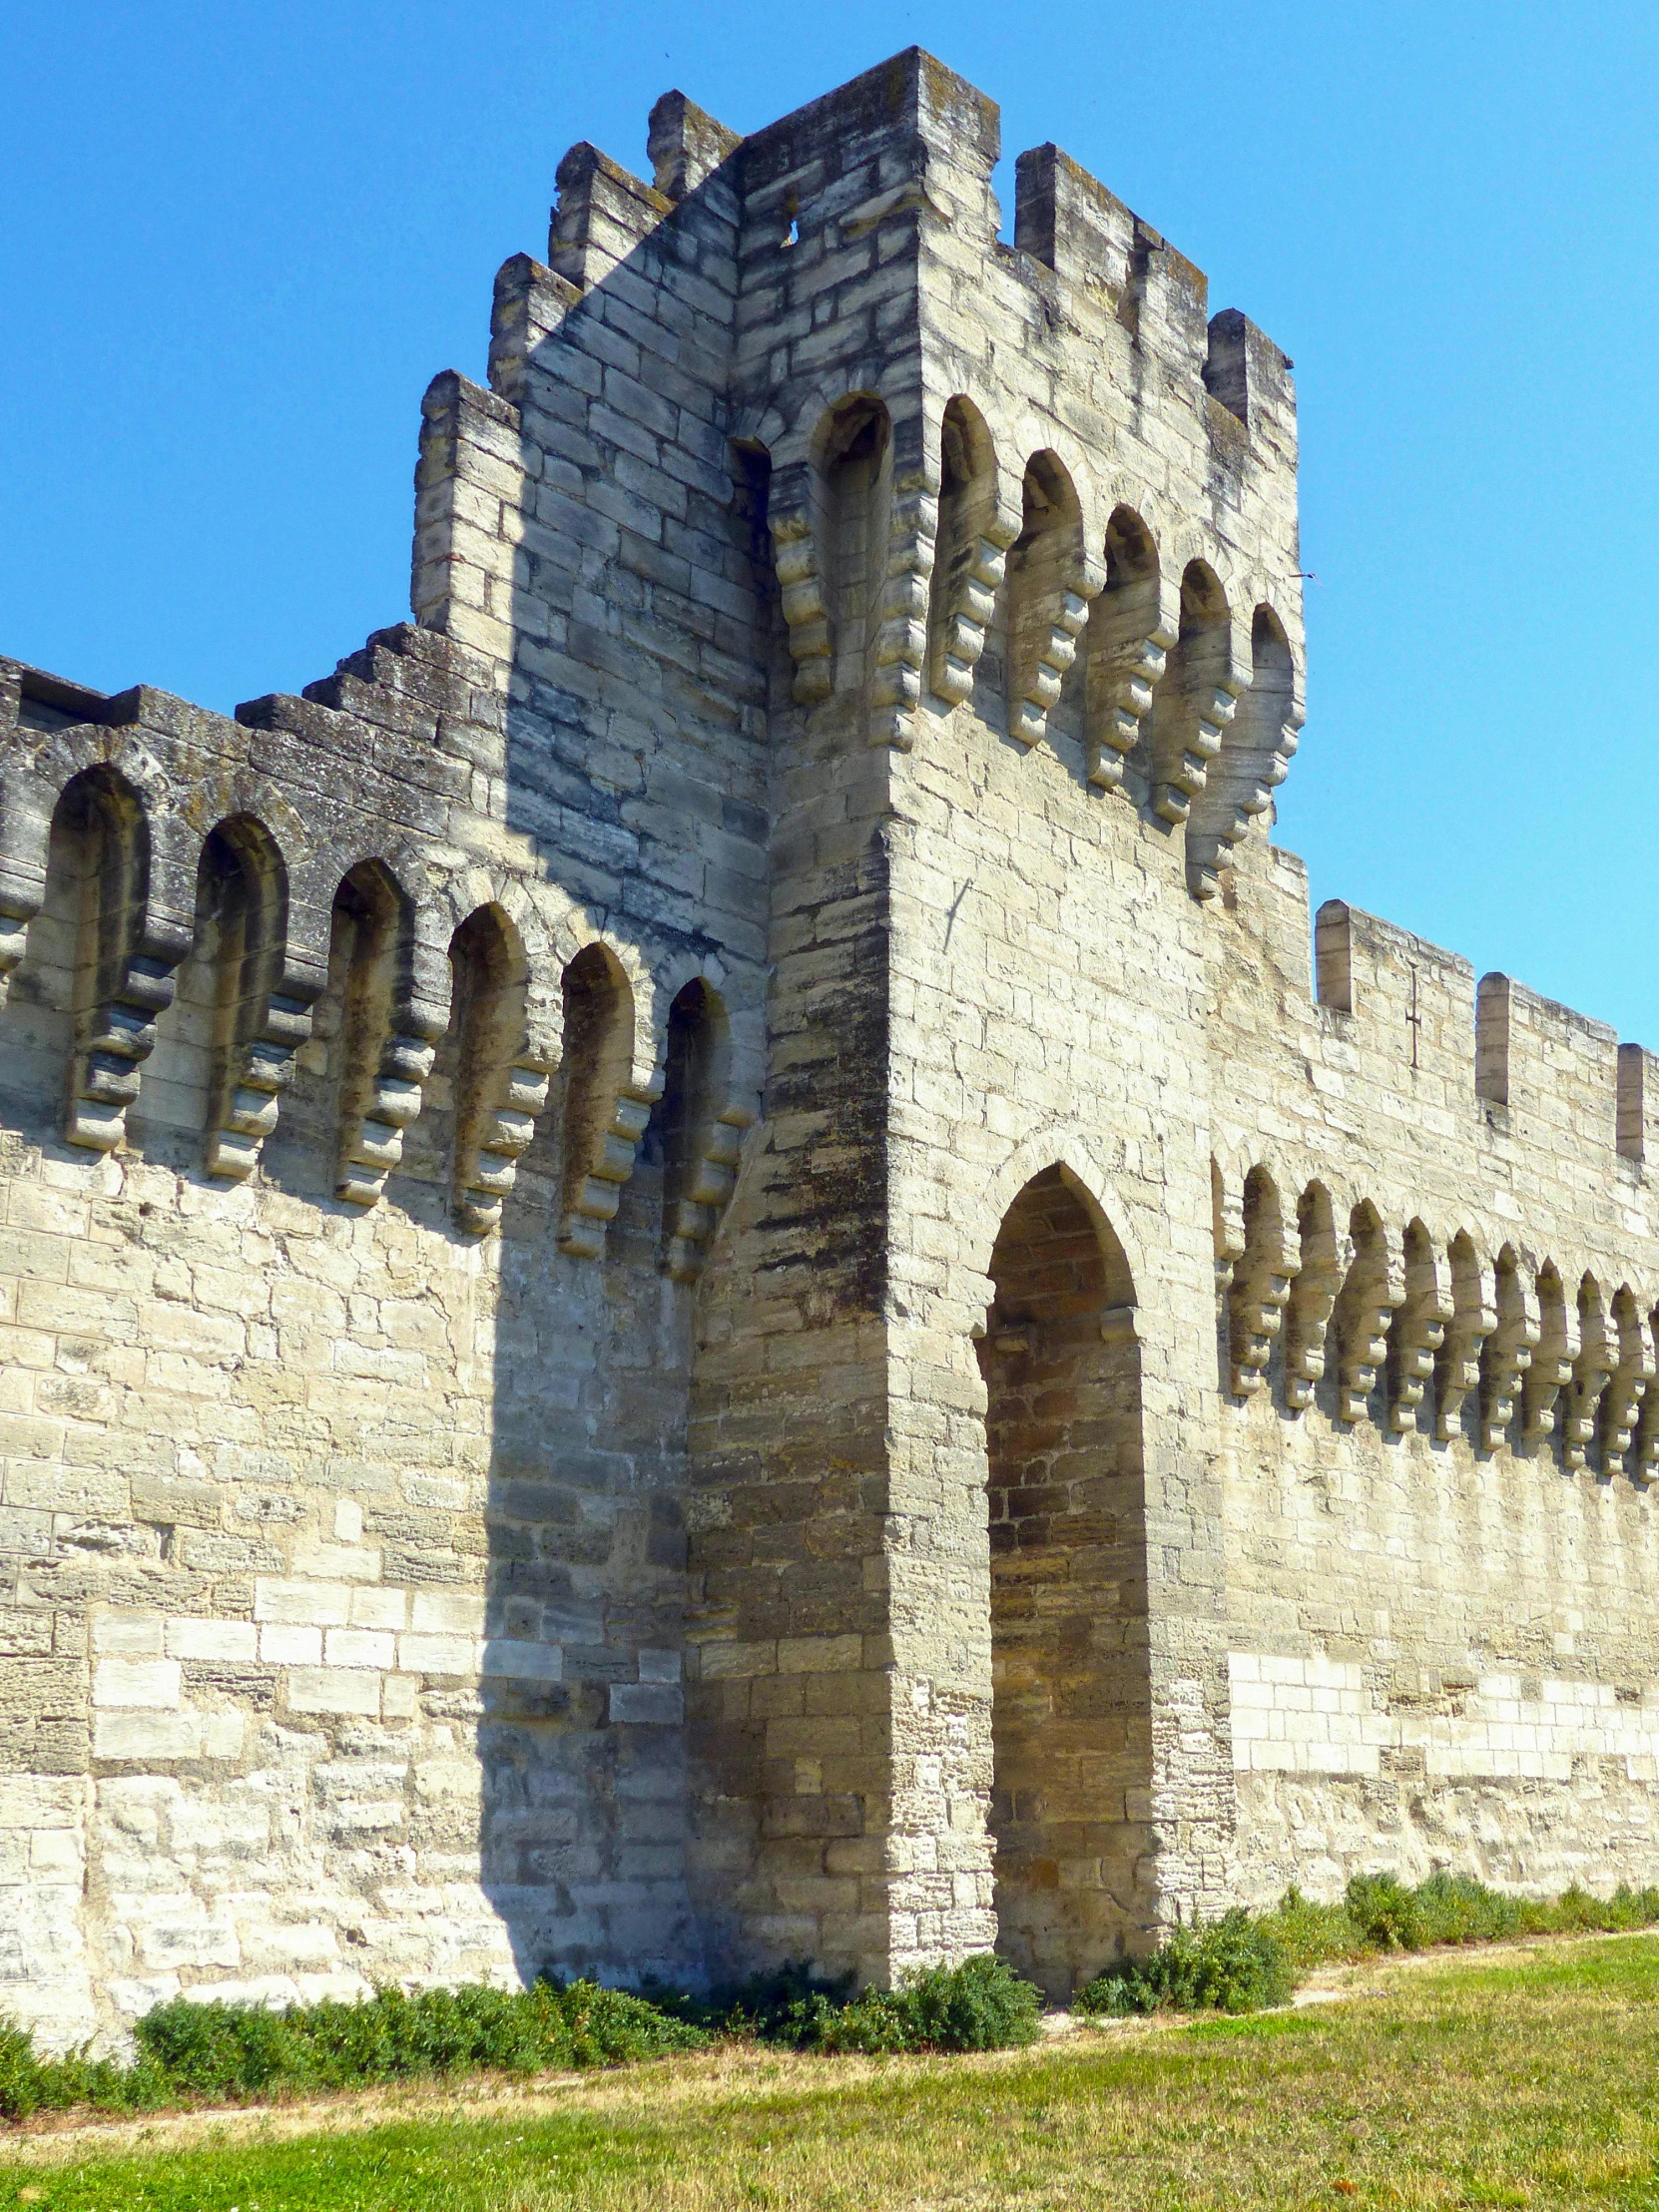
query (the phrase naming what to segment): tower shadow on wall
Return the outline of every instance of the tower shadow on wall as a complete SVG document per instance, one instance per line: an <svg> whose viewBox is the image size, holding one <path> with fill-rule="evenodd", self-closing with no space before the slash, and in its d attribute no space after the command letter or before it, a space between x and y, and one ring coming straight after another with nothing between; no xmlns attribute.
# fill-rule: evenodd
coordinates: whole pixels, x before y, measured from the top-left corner
<svg viewBox="0 0 1659 2212"><path fill-rule="evenodd" d="M631 303L663 289L648 240L613 265L589 251L601 195L633 193L589 147L561 164L552 256L582 286L518 261L498 278L491 384L520 411L514 433L529 514L511 569L512 684L505 706L502 807L507 830L530 845L561 932L560 971L540 975L550 1094L499 1208L483 1664L476 1724L482 1788L478 1841L484 1891L509 1932L520 1972L698 1983L711 1967L687 1889L688 1789L684 1683L686 1441L699 1284L715 1222L706 1175L730 1081L728 1016L718 988L736 939L757 967L765 952L768 822L766 708L774 664L789 662L767 540L765 458L736 451L724 433L724 363L703 355L671 299L652 361L617 336ZM660 204L645 213L706 253L707 213L695 191L664 224ZM673 433L682 469L642 489L645 447ZM654 1038L656 1101L637 1075ZM552 290L557 325L540 322Z"/></svg>

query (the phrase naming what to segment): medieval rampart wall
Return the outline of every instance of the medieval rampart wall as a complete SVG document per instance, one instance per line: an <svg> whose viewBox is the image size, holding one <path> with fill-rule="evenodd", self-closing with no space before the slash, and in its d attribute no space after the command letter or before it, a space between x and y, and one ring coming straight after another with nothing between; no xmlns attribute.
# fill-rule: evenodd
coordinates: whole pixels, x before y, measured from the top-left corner
<svg viewBox="0 0 1659 2212"><path fill-rule="evenodd" d="M1658 1276L1648 1055L1599 1024L1468 963L1356 910L1323 906L1311 942L1302 863L1263 844L1252 849L1218 939L1215 1104L1233 1764L1238 1775L1241 1879L1260 1898L1294 1880L1325 1890L1358 1867L1453 1865L1534 1890L1652 1879L1659 1752L1659 1538L1650 1486L1659 1456L1659 1394L1653 1389Z"/></svg>
<svg viewBox="0 0 1659 2212"><path fill-rule="evenodd" d="M144 689L112 700L0 663L0 1994L59 2036L110 2032L175 1988L277 1994L550 1966L678 1976L803 1953L877 1978L998 1939L1058 1992L1183 1910L1376 1861L1460 1857L1517 1882L1640 1870L1651 1779L1647 1468L1659 1461L1647 1173L1653 1062L1598 1028L1346 909L1320 916L1316 1002L1305 880L1265 833L1303 715L1291 364L1179 255L1052 146L1019 158L1012 249L998 243L995 106L914 51L742 143L675 94L652 112L650 185L583 145L562 162L547 263L516 256L497 276L487 386L441 375L423 401L409 627L382 633L320 685L216 718Z"/></svg>
<svg viewBox="0 0 1659 2212"><path fill-rule="evenodd" d="M704 1955L686 1896L682 1660L684 1447L693 1289L759 1099L767 815L752 516L733 482L711 374L663 365L666 400L614 326L622 283L568 317L556 376L509 370L512 268L498 294L495 364L527 406L446 376L427 395L418 474L414 598L426 627L386 633L303 698L260 700L229 722L145 690L111 701L14 669L6 693L2 905L11 989L0 1038L7 1181L3 1538L8 1576L0 1954L7 2003L57 2037L108 2030L177 1988L290 1995L399 1979L577 1970L695 1975ZM628 478L625 447L663 438L655 520ZM694 209L673 246L691 285L717 257ZM674 280L642 281L673 351Z"/></svg>

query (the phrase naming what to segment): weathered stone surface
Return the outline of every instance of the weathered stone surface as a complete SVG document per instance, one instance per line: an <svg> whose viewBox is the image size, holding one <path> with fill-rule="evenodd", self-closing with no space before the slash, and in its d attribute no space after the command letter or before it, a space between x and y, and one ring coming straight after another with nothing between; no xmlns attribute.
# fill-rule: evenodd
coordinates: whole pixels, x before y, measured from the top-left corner
<svg viewBox="0 0 1659 2212"><path fill-rule="evenodd" d="M1302 720L1303 655L1290 362L1163 240L1052 146L1019 158L1013 250L998 244L995 106L915 50L743 142L677 94L652 111L649 185L587 146L564 161L547 267L519 254L496 280L489 389L440 375L421 410L410 623L380 632L317 685L219 717L142 687L113 698L0 662L0 1997L48 2035L106 2037L178 1990L284 2000L407 1980L571 1969L684 1978L795 1954L876 1977L996 1941L1058 1991L1183 1913L1379 1865L1458 1864L1519 1887L1659 1878L1659 1411L1649 1056L1599 1026L1346 906L1309 918L1305 872L1267 834Z"/></svg>

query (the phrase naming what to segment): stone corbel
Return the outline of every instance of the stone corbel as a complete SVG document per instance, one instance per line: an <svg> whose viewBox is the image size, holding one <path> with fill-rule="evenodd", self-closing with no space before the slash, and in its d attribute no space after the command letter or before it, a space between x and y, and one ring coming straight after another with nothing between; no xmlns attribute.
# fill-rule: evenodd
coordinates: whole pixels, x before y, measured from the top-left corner
<svg viewBox="0 0 1659 2212"><path fill-rule="evenodd" d="M1579 1304L1580 1348L1571 1368L1563 1424L1563 1465L1571 1472L1585 1467L1588 1447L1597 1434L1603 1392L1618 1361L1618 1350L1600 1290L1587 1284L1588 1298L1581 1291Z"/></svg>
<svg viewBox="0 0 1659 2212"><path fill-rule="evenodd" d="M1328 1209L1305 1206L1300 1233L1301 1269L1291 1291L1286 1332L1286 1404L1292 1412L1301 1412L1313 1403L1318 1385L1325 1374L1328 1331L1349 1254L1342 1248Z"/></svg>
<svg viewBox="0 0 1659 2212"><path fill-rule="evenodd" d="M1634 1463L1626 1467L1630 1477L1638 1486L1645 1487L1659 1477L1659 1389L1651 1379L1642 1400L1634 1452ZM1646 1325L1650 1346L1659 1354L1659 1311L1649 1316Z"/></svg>
<svg viewBox="0 0 1659 2212"><path fill-rule="evenodd" d="M1237 1264L1244 1256L1247 1241L1242 1194L1229 1188L1217 1167L1212 1168L1212 1194L1215 1279L1218 1329L1226 1313L1228 1296Z"/></svg>
<svg viewBox="0 0 1659 2212"><path fill-rule="evenodd" d="M938 498L920 479L894 485L889 523L887 562L877 609L875 633L870 650L869 743L908 752L913 742L913 716L920 702L927 651L927 616L938 520Z"/></svg>
<svg viewBox="0 0 1659 2212"><path fill-rule="evenodd" d="M1495 1282L1496 1323L1481 1352L1481 1440L1483 1449L1494 1452L1504 1443L1526 1376L1540 1342L1541 1331L1538 1302L1517 1265L1500 1265Z"/></svg>
<svg viewBox="0 0 1659 2212"><path fill-rule="evenodd" d="M1235 1273L1230 1298L1230 1343L1233 1392L1245 1397L1262 1388L1285 1307L1301 1263L1292 1251L1277 1209L1258 1209L1244 1255Z"/></svg>
<svg viewBox="0 0 1659 2212"><path fill-rule="evenodd" d="M458 1227L471 1235L482 1235L499 1228L504 1202L514 1184L518 1162L533 1140L536 1121L545 1107L554 1056L541 1041L522 1028L515 1049L492 1069L479 1069L457 1114L453 1179L453 1207Z"/></svg>
<svg viewBox="0 0 1659 2212"><path fill-rule="evenodd" d="M663 1272L673 1281L691 1284L700 1275L721 1216L735 1186L743 1138L754 1117L747 1107L730 1103L717 1115L696 1158L695 1166L669 1229Z"/></svg>
<svg viewBox="0 0 1659 2212"><path fill-rule="evenodd" d="M1523 1437L1530 1447L1546 1441L1554 1429L1558 1395L1572 1381L1580 1350L1578 1307L1558 1283L1553 1294L1546 1296L1540 1281L1538 1304L1540 1338L1525 1377Z"/></svg>
<svg viewBox="0 0 1659 2212"><path fill-rule="evenodd" d="M963 704L972 696L976 671L1006 572L1007 550L1019 532L1020 512L993 491L990 510L956 561L946 584L947 596L944 617L933 651L930 679L933 693L951 706Z"/></svg>
<svg viewBox="0 0 1659 2212"><path fill-rule="evenodd" d="M447 1025L447 1008L405 993L392 1008L390 1023L359 1109L342 1118L335 1187L338 1199L366 1209L381 1197L388 1175L401 1161L404 1133L421 1112L425 1084L434 1066L436 1047Z"/></svg>
<svg viewBox="0 0 1659 2212"><path fill-rule="evenodd" d="M1096 597L1089 616L1085 733L1086 769L1091 786L1106 793L1121 790L1127 757L1140 741L1146 717L1151 713L1156 688L1166 672L1167 658L1180 633L1180 580L1154 573Z"/></svg>
<svg viewBox="0 0 1659 2212"><path fill-rule="evenodd" d="M1015 657L1010 697L1010 735L1028 747L1038 744L1047 734L1048 716L1060 698L1063 682L1076 657L1079 638L1091 603L1105 584L1104 562L1086 551L1079 526L1061 557L1057 576L1025 612L1019 624L1022 635L1010 645Z"/></svg>
<svg viewBox="0 0 1659 2212"><path fill-rule="evenodd" d="M1152 806L1155 814L1173 827L1187 823L1196 797L1205 790L1210 767L1222 749L1225 734L1248 683L1248 672L1235 655L1230 622L1215 624L1215 643L1209 650L1193 653L1198 665L1178 667L1179 681L1172 696L1170 677L1166 677L1160 696Z"/></svg>
<svg viewBox="0 0 1659 2212"><path fill-rule="evenodd" d="M1336 1306L1340 1364L1339 1418L1350 1425L1364 1418L1387 1353L1387 1339L1393 1317L1406 1299L1405 1273L1399 1241L1386 1225L1378 1224L1369 1238L1356 1238L1354 1256Z"/></svg>
<svg viewBox="0 0 1659 2212"><path fill-rule="evenodd" d="M637 1148L661 1089L660 1076L652 1088L633 1082L616 1094L609 1118L599 1130L597 1144L566 1185L572 1192L561 1216L559 1248L572 1258L595 1259L603 1255L608 1227L619 1209L622 1188L634 1169Z"/></svg>
<svg viewBox="0 0 1659 2212"><path fill-rule="evenodd" d="M1217 821L1201 829L1195 819L1189 830L1187 859L1189 886L1195 896L1207 900L1220 894L1220 870L1228 863L1233 848L1245 838L1250 822L1271 809L1273 791L1284 782L1298 745L1298 734L1305 718L1299 709L1278 726L1275 745L1256 766L1260 771L1243 793L1225 797L1217 812ZM1210 771L1209 779L1213 784L1226 767L1225 759L1221 768ZM1225 732L1223 745L1232 733Z"/></svg>
<svg viewBox="0 0 1659 2212"><path fill-rule="evenodd" d="M797 705L809 708L831 696L833 688L833 642L825 581L814 526L814 490L811 464L801 461L775 469L769 501L769 517L777 576L795 671L792 693Z"/></svg>
<svg viewBox="0 0 1659 2212"><path fill-rule="evenodd" d="M1103 1343L1114 1348L1138 1346L1140 1340L1136 1316L1137 1310L1133 1304L1125 1303L1103 1309L1099 1317L1100 1336Z"/></svg>
<svg viewBox="0 0 1659 2212"><path fill-rule="evenodd" d="M84 1011L77 1010L69 1075L64 1134L68 1143L100 1152L113 1150L125 1138L127 1113L139 1095L142 1067L155 1046L158 1019L174 1001L178 968L191 950L192 928L184 920L153 911L146 915L137 940L117 961L106 985ZM308 1001L304 1026L294 1045L308 1033Z"/></svg>
<svg viewBox="0 0 1659 2212"><path fill-rule="evenodd" d="M52 802L34 778L14 764L0 771L0 1010L6 1005L11 976L25 956L28 928L44 902ZM0 711L9 704L12 717L16 712L17 678L0 668Z"/></svg>
<svg viewBox="0 0 1659 2212"><path fill-rule="evenodd" d="M1628 1288L1621 1288L1615 1299L1613 1312L1616 1354L1601 1412L1603 1476L1611 1477L1624 1473L1645 1400L1651 1392L1656 1372L1655 1352L1650 1329Z"/></svg>
<svg viewBox="0 0 1659 2212"><path fill-rule="evenodd" d="M216 1052L207 1130L206 1165L208 1174L225 1181L245 1181L259 1163L264 1144L277 1123L280 1093L290 1081L298 1049L309 1038L312 1005L326 982L326 968L287 957L276 984L248 1010L246 1032L223 1043Z"/></svg>
<svg viewBox="0 0 1659 2212"><path fill-rule="evenodd" d="M1392 1433L1401 1434L1416 1430L1418 1410L1455 1312L1449 1269L1428 1244L1407 1255L1404 1299L1389 1333L1390 1399L1389 1423Z"/></svg>
<svg viewBox="0 0 1659 2212"><path fill-rule="evenodd" d="M1447 1442L1460 1431L1464 1399L1481 1385L1483 1348L1499 1324L1493 1273L1483 1260L1467 1250L1452 1253L1453 1311L1436 1371L1436 1399L1435 1438Z"/></svg>
<svg viewBox="0 0 1659 2212"><path fill-rule="evenodd" d="M40 906L44 891L44 870L37 876L8 856L0 856L0 1011L6 1006L11 976L22 960L26 949L28 928Z"/></svg>

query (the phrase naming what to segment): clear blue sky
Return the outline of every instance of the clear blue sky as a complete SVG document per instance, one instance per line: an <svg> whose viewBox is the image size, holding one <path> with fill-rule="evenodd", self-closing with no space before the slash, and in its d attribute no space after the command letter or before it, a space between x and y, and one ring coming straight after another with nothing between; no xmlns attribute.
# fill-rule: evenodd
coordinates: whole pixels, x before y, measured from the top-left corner
<svg viewBox="0 0 1659 2212"><path fill-rule="evenodd" d="M405 614L416 409L429 375L448 365L482 375L493 271L513 251L543 253L556 161L580 137L642 170L648 106L676 85L740 131L760 126L908 43L922 43L1002 103L1006 209L1016 152L1053 138L1210 273L1212 307L1242 306L1296 357L1302 407L1311 720L1282 802L1279 839L1310 860L1317 896L1343 895L1659 1045L1656 718L1659 714L1659 389L1655 295L1659 9L1646 5L1424 4L945 5L499 4L61 2L7 10L0 35L8 187L0 247L0 649L105 689L143 679L217 707L321 676L369 630Z"/></svg>

